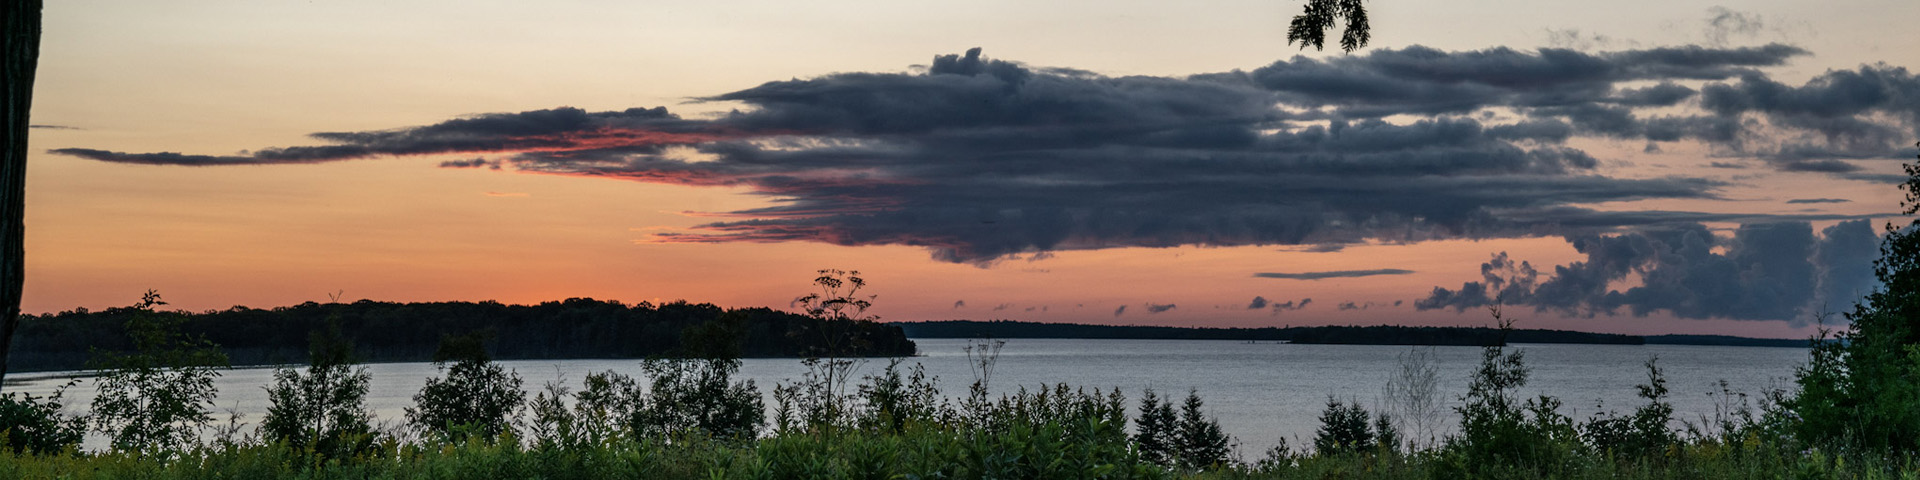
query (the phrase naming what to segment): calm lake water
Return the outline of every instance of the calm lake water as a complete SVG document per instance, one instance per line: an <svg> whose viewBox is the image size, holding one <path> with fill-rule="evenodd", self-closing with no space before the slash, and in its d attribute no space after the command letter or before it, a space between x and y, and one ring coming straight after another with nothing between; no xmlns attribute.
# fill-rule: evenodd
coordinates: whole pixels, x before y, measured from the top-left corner
<svg viewBox="0 0 1920 480"><path fill-rule="evenodd" d="M1439 371L1439 398L1443 403L1443 426L1458 423L1450 409L1458 404L1482 349L1475 347L1435 347L1257 344L1234 341L1011 339L1004 346L990 387L996 392L1056 383L1104 389L1119 387L1129 399L1130 415L1143 388L1182 398L1188 389L1197 389L1211 411L1241 444L1240 451L1252 460L1283 437L1296 448L1309 444L1328 396L1376 405L1390 376L1399 369L1396 357L1415 348L1431 349ZM1758 393L1766 389L1792 387L1793 368L1807 361L1805 348L1519 344L1533 373L1523 395L1553 394L1564 402L1563 412L1580 420L1600 411L1629 411L1640 404L1633 387L1645 380L1644 361L1657 355L1669 382L1677 419L1695 420L1714 413L1720 380L1737 392ZM428 363L369 364L374 377L368 402L379 421L400 422L412 396L437 369ZM576 390L587 372L611 370L640 377L637 360L523 360L500 362L523 377L530 393L549 381L564 381ZM971 342L959 339L916 339L922 355L905 361L922 364L950 397L962 396L973 378L963 348ZM228 370L219 381L219 408L236 410L247 421L257 421L268 405L264 389L272 380L271 368ZM794 359L748 359L741 374L757 383L772 410L771 387L800 375L805 369ZM45 394L66 383L66 373L19 374L26 382L8 389ZM66 392L69 409L82 408L95 396L91 382L84 380ZM866 360L859 375L877 373L888 360ZM91 435L86 446L99 449L105 442Z"/></svg>

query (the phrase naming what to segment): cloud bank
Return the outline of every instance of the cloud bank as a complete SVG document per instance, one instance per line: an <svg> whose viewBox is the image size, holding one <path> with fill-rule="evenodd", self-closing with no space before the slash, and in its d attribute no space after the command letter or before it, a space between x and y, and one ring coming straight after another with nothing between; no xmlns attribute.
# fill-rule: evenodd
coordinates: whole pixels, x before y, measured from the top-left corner
<svg viewBox="0 0 1920 480"><path fill-rule="evenodd" d="M854 72L772 82L699 100L738 103L744 108L715 118L685 119L660 107L594 113L575 108L487 114L392 130L314 133L324 145L269 148L229 155L63 148L52 152L119 163L202 166L309 163L403 155L459 155L446 168L488 168L694 186L730 186L778 200L773 206L715 214L725 220L652 237L652 241L689 243L806 241L843 245L923 246L941 261L984 264L1022 254L1124 247L1295 245L1329 249L1352 243L1553 235L1588 237L1625 231L1677 229L1697 222L1805 220L1815 218L1660 211L1596 211L1589 204L1655 199L1712 199L1722 183L1691 177L1615 178L1595 172L1601 160L1567 144L1574 137L1705 143L1726 156L1747 157L1778 170L1886 180L1860 171L1859 162L1912 155L1904 143L1920 121L1920 81L1902 68L1878 65L1825 73L1798 87L1774 81L1761 71L1807 53L1797 47L1776 44L1740 48L1668 47L1592 53L1564 49L1444 51L1419 46L1323 59L1297 57L1250 70L1176 77L1106 76L1073 69L1037 67L983 57L979 50L939 56L924 70L894 73Z"/></svg>
<svg viewBox="0 0 1920 480"><path fill-rule="evenodd" d="M1609 235L1586 235L1567 238L1586 259L1543 272L1526 261L1517 262L1501 252L1481 266L1482 281L1467 282L1457 289L1437 288L1414 304L1419 310L1477 308L1497 302L1572 315L1614 315L1623 311L1640 317L1661 310L1682 318L1712 318L1805 321L1818 312L1840 312L1878 286L1872 271L1878 238L1866 219L1838 223L1816 235L1807 222L1743 224L1729 236L1718 236L1701 225Z"/></svg>

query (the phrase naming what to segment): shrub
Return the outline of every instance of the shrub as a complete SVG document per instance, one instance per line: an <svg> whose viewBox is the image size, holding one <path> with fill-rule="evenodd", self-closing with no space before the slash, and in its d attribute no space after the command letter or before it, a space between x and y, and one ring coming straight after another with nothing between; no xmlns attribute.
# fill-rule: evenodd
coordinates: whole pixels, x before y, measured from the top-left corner
<svg viewBox="0 0 1920 480"><path fill-rule="evenodd" d="M912 424L937 425L950 423L954 416L951 408L941 396L934 379L927 377L923 365L916 363L909 373L903 375L898 367L904 360L894 359L889 362L879 375L870 376L856 389L864 404L858 423L863 430L893 433L899 433Z"/></svg>
<svg viewBox="0 0 1920 480"><path fill-rule="evenodd" d="M414 396L415 407L406 408L406 415L410 424L443 440L458 441L476 435L488 439L512 432L511 419L525 401L521 378L492 362L484 347L485 334L474 334L445 338L434 360L437 368L447 373L445 377L428 379L422 390ZM455 362L450 368L445 363L451 360Z"/></svg>
<svg viewBox="0 0 1920 480"><path fill-rule="evenodd" d="M70 382L50 395L37 398L28 393L11 392L0 396L0 446L15 454L36 453L54 453L78 446L85 433L85 418L77 416L62 415L62 397L66 389L75 383Z"/></svg>
<svg viewBox="0 0 1920 480"><path fill-rule="evenodd" d="M1542 475L1557 471L1578 447L1578 435L1571 419L1557 412L1561 401L1545 395L1520 403L1516 391L1525 385L1530 371L1525 364L1523 350L1507 352L1504 346L1490 346L1483 349L1482 361L1470 379L1469 390L1456 411L1461 417L1459 435L1449 438L1442 454L1449 457L1447 467L1458 470L1451 474L1483 476L1496 472L1526 472L1531 475ZM1489 309L1503 330L1511 328L1511 322L1503 319L1497 304Z"/></svg>
<svg viewBox="0 0 1920 480"><path fill-rule="evenodd" d="M273 385L267 388L270 405L259 429L268 441L284 442L293 447L310 450L325 456L347 456L364 451L371 446L374 439L369 423L371 416L364 405L371 377L364 367L354 368L350 343L340 334L337 324L311 336L310 361L304 372L291 368L275 369Z"/></svg>
<svg viewBox="0 0 1920 480"><path fill-rule="evenodd" d="M552 382L528 404L534 419L529 427L536 445L545 449L575 449L603 447L611 444L625 433L637 409L636 401L643 394L633 380L629 377L609 371L587 374L582 391L570 394L574 399L571 407L565 402L571 391L563 386Z"/></svg>
<svg viewBox="0 0 1920 480"><path fill-rule="evenodd" d="M685 432L695 432L719 438L736 439L754 439L764 421L765 408L759 392L751 380L734 382L730 379L742 364L738 359L648 359L642 367L650 379L651 388L644 401L639 402L630 429L640 436L663 436Z"/></svg>
<svg viewBox="0 0 1920 480"><path fill-rule="evenodd" d="M1672 420L1673 407L1666 401L1669 391L1662 371L1655 358L1647 360L1648 382L1637 386L1638 396L1649 402L1639 407L1629 416L1624 417L1609 415L1595 417L1580 427L1582 438L1595 449L1622 458L1657 458L1671 446L1678 442L1678 438L1669 425Z"/></svg>

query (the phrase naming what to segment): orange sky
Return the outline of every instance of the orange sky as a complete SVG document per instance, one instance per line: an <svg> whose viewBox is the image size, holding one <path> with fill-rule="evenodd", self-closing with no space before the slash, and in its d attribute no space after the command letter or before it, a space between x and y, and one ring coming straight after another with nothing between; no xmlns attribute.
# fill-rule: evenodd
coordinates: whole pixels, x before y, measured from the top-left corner
<svg viewBox="0 0 1920 480"><path fill-rule="evenodd" d="M1140 247L1058 251L1042 259L1010 258L983 265L934 261L926 249L905 245L839 246L817 243L658 243L648 239L715 221L689 212L732 212L778 204L744 186L702 187L436 166L471 154L383 157L315 164L188 167L120 164L36 152L29 159L26 312L130 305L147 289L158 289L173 306L192 310L326 301L329 294L393 301L484 300L525 303L574 297L784 307L820 268L859 269L872 284L884 320L987 319L1216 326L1407 323L1481 325L1484 313L1391 307L1480 277L1479 265L1501 250L1545 268L1582 259L1559 235L1350 246L1334 253L1283 245ZM742 4L448 2L441 3L55 2L49 5L32 122L59 127L33 130L34 151L63 148L226 155L263 148L318 144L308 133L382 130L431 124L466 115L572 106L595 112L662 105L687 118L710 118L744 104L689 102L767 82L845 72L901 72L934 56L981 45L992 58L1121 75L1181 75L1255 68L1298 54L1334 59L1339 52L1300 52L1284 42L1284 20L1297 7L1291 2L1220 2L1198 7L1171 2L903 4L899 2L754 2ZM1920 18L1920 3L1891 0L1830 3L1774 1L1739 5L1752 29L1711 29L1712 2L1423 2L1374 4L1375 49L1424 45L1445 50L1561 46L1610 51L1664 45L1794 44L1812 53L1766 72L1792 86L1826 71L1873 63L1920 67L1907 19ZM1715 199L1677 199L1586 205L1597 210L1860 215L1893 212L1902 196L1892 186L1809 173L1708 168L1721 158L1709 146L1683 141L1646 153L1641 141L1577 138L1568 142L1601 160L1597 173L1618 179L1689 175L1729 182ZM1520 326L1632 333L1714 333L1802 337L1806 324L1774 320L1678 319L1667 313L1585 317L1526 311ZM1388 269L1411 270L1412 274L1309 280L1253 277L1253 273ZM1313 298L1306 310L1246 309L1255 295L1275 302ZM1789 198L1850 199L1850 203L1786 204ZM1877 162L1868 173L1897 173L1898 162ZM1177 304L1163 313L1147 313L1146 304ZM1379 306L1339 311L1342 301Z"/></svg>

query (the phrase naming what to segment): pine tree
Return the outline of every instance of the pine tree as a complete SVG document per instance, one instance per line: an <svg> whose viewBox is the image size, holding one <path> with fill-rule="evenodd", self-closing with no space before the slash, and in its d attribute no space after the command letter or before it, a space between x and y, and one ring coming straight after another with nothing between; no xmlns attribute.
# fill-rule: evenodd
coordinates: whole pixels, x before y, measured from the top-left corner
<svg viewBox="0 0 1920 480"><path fill-rule="evenodd" d="M1161 465L1169 465L1173 463L1175 437L1177 425L1177 419L1170 403L1165 402L1151 389L1146 389L1141 399L1134 440L1143 461Z"/></svg>
<svg viewBox="0 0 1920 480"><path fill-rule="evenodd" d="M1184 469L1197 471L1225 463L1231 447L1230 440L1216 420L1206 417L1202 409L1203 403L1197 394L1197 390L1192 390L1184 402L1178 422L1178 441L1179 465Z"/></svg>

